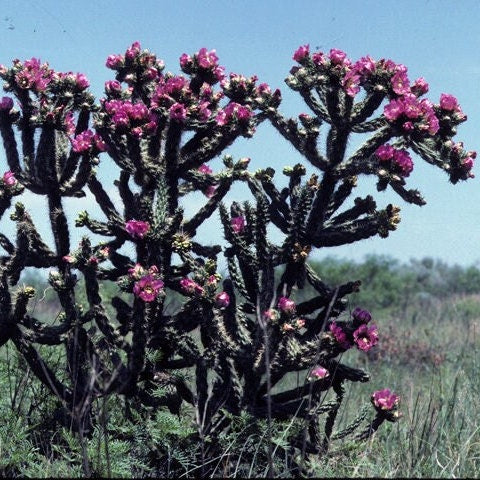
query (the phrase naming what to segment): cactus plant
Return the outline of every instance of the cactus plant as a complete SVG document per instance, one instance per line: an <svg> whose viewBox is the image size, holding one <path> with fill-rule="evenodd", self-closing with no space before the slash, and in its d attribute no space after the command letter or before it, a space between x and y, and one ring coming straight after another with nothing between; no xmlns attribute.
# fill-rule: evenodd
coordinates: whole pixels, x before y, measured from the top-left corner
<svg viewBox="0 0 480 480"><path fill-rule="evenodd" d="M193 406L203 457L215 454L215 441L236 416L246 413L256 420L281 421L295 418L304 425L298 436L289 439L291 448L307 453L326 452L332 440L354 434L357 440L369 438L384 420L398 419L398 396L386 389L373 393L374 419L361 430L366 410L342 431L333 431L347 382L367 382L368 373L344 364L339 357L352 346L368 352L380 339L370 313L358 307L346 314L348 295L361 287L357 279L338 286L327 286L307 261L312 249L350 244L376 235L387 237L400 221L399 207L391 204L379 209L372 195L352 200L359 175L376 176L378 191L391 187L406 203L424 204L420 191L406 189L406 180L414 166L409 151L447 172L452 183L470 178L475 154L452 140L458 124L467 120L454 97L443 93L437 105L422 97L429 88L423 78L410 83L405 65L364 57L353 64L341 50L311 53L308 45L301 46L292 56L296 63L285 82L299 93L311 112L295 119L282 116L280 92L252 77L224 73L215 52L202 48L196 54L180 56L181 75L165 72L163 62L135 41L123 55L109 55L106 65L115 72L115 79L105 82L105 96L96 104L84 74L58 73L36 58L0 68L5 91L15 96L1 98L0 125L8 166L1 188L0 216L11 208L17 231L15 242L1 235L0 343L12 342L41 382L60 400L68 426L86 434L92 429L92 404L105 395L121 395L138 408L167 406L171 412L180 413L183 401ZM260 122L269 122L307 161L283 169L289 186L278 189L272 167L249 172L249 157L235 161L225 150L240 136L251 137ZM28 267L50 270L49 281L63 309L57 323L42 323L28 311L28 302L36 294L32 288L18 286L21 273ZM103 238L97 243L84 234L77 249L71 245L72 229L66 217L64 198L85 196L87 190L92 193L100 210L79 213L75 226ZM25 189L46 197L54 245L47 245L22 202L12 203ZM226 248L198 238L197 229L218 211L226 240ZM96 167L112 160L120 172L114 183L122 202L114 202L96 174ZM64 345L65 375L55 370L41 357L39 345ZM114 281L131 296L129 302L119 295L110 299L116 315L109 314L99 288L104 281ZM254 200L227 206L223 200L234 182L245 182ZM204 193L206 202L188 219L182 207L183 198L196 191ZM293 372L305 372L304 385L282 390L279 382ZM223 154L224 169L216 174L207 163ZM78 275L84 276L86 305L79 304ZM367 139L351 153L348 142L357 133ZM312 298L298 300L300 291L308 284L317 292ZM268 238L270 225L284 234L278 245ZM218 270L221 254L229 269L223 279ZM173 310L166 307L173 295L184 300ZM125 244L134 246L134 257L126 255ZM153 395L158 384L164 387L162 395ZM333 400L325 401L326 392L333 391Z"/></svg>

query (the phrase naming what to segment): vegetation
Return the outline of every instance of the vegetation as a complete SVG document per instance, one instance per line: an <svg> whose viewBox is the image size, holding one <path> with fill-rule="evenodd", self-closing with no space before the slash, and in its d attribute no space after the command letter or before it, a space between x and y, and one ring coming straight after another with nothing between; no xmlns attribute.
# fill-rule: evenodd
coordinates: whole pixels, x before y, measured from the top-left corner
<svg viewBox="0 0 480 480"><path fill-rule="evenodd" d="M389 314L408 318L416 299L415 282L430 285L429 271L440 267L427 261L417 278L387 259L369 258L357 271L332 262L316 266L310 255L313 249L349 244L375 236L387 237L400 223L400 208L392 204L380 208L372 195L353 198L360 177L375 177L378 192L390 188L405 202L422 206L425 202L420 192L406 187L413 165L411 153L445 172L453 184L471 178L474 154L452 139L465 117L454 95L442 94L437 105L424 97L429 87L423 78L410 82L405 65L364 57L352 63L341 50L310 53L308 44L297 48L286 84L301 97L311 113L288 119L281 113L281 91L235 73L226 76L214 51L205 49L180 57L181 76L165 71L163 62L136 41L122 54L108 56L106 64L116 76L105 83L105 96L96 104L84 74L56 72L36 58L0 68L7 96L0 100L0 127L8 168L0 185L0 217L8 211L17 231L15 241L0 233L0 337L6 394L4 443L6 475L70 472L85 476L246 476L311 475L332 464L338 455L356 454L370 444L380 426L400 420L400 397L390 384L366 388L369 362L441 367L448 355L431 351L432 334L424 341L417 336L414 316L411 329L393 322L380 348L379 316L354 301L362 283L371 284L381 303L374 304L371 296L359 297L385 317ZM306 161L285 167L280 181L271 167L249 172L250 158L233 159L225 150L241 136L251 138L261 122L268 122ZM25 191L45 197L53 242L48 245L22 202L11 203ZM96 200L95 210L79 212L73 228L66 215L65 198L84 198L88 192ZM225 245L213 245L196 233L201 225L209 225L214 214L220 216ZM114 167L118 202L113 201L107 186L98 179L96 167L108 160ZM244 182L251 199L226 205L226 196L234 182ZM182 204L193 195L204 194L205 202L188 218ZM21 283L39 281L31 271L49 269L47 286ZM214 174L209 162L223 154L224 169ZM71 246L73 230L86 231L77 248ZM350 391L362 392L363 402L348 404ZM217 265L223 258L228 268L221 274ZM457 289L472 287L475 271L470 279ZM352 138L364 142L352 149ZM398 294L402 285L410 285L403 295Z"/></svg>

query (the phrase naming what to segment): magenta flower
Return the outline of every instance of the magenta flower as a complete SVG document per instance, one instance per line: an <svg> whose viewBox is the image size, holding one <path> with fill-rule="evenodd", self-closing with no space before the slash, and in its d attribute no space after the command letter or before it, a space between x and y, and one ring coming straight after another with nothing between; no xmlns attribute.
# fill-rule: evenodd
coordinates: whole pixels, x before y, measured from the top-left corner
<svg viewBox="0 0 480 480"><path fill-rule="evenodd" d="M409 154L406 150L396 150L394 154L393 159L394 163L400 168L402 175L406 177L410 174L413 169L413 162Z"/></svg>
<svg viewBox="0 0 480 480"><path fill-rule="evenodd" d="M399 396L392 392L388 389L384 389L382 390L376 391L371 395L372 402L377 409L384 411L390 411L394 409L398 404L400 399Z"/></svg>
<svg viewBox="0 0 480 480"><path fill-rule="evenodd" d="M215 300L217 307L222 308L227 307L230 303L230 298L228 294L224 291L222 291L222 292L216 295Z"/></svg>
<svg viewBox="0 0 480 480"><path fill-rule="evenodd" d="M9 97L2 97L0 101L0 111L9 111L13 108L14 104L13 99Z"/></svg>
<svg viewBox="0 0 480 480"><path fill-rule="evenodd" d="M369 328L366 324L362 324L358 329L354 331L353 335L354 341L358 349L366 352L370 350L374 346L378 343L378 331L376 326L372 324Z"/></svg>
<svg viewBox="0 0 480 480"><path fill-rule="evenodd" d="M311 371L309 377L310 380L317 380L326 378L330 375L328 370L325 368L321 366L315 366Z"/></svg>
<svg viewBox="0 0 480 480"><path fill-rule="evenodd" d="M106 63L106 67L110 69L114 69L114 70L119 68L123 65L124 61L124 57L121 55L116 55L112 54L107 57Z"/></svg>
<svg viewBox="0 0 480 480"><path fill-rule="evenodd" d="M264 310L263 316L265 320L273 322L274 321L278 320L279 316L279 314L277 310L273 309L269 309L265 311Z"/></svg>
<svg viewBox="0 0 480 480"><path fill-rule="evenodd" d="M17 180L15 177L14 173L10 171L8 171L4 173L3 178L3 182L6 186L11 187L17 184Z"/></svg>
<svg viewBox="0 0 480 480"><path fill-rule="evenodd" d="M346 334L341 327L336 324L336 322L332 322L329 327L330 332L332 333L334 337L337 342L343 349L347 350L347 349L351 348L352 344L351 343L347 338Z"/></svg>
<svg viewBox="0 0 480 480"><path fill-rule="evenodd" d="M84 153L88 151L92 145L93 141L94 134L91 130L87 130L75 136L71 141L73 151L79 153Z"/></svg>
<svg viewBox="0 0 480 480"><path fill-rule="evenodd" d="M206 47L202 47L197 54L197 59L199 66L205 69L209 69L215 67L218 61L218 57L216 54L216 50L207 51Z"/></svg>
<svg viewBox="0 0 480 480"><path fill-rule="evenodd" d="M440 97L440 107L445 110L450 111L455 111L460 108L457 99L453 95L449 94L442 93Z"/></svg>
<svg viewBox="0 0 480 480"><path fill-rule="evenodd" d="M237 234L241 234L244 230L246 225L245 222L245 218L242 216L238 216L236 217L232 217L231 220L231 226L233 231Z"/></svg>
<svg viewBox="0 0 480 480"><path fill-rule="evenodd" d="M136 263L133 267L128 270L129 275L134 279L139 279L145 272L144 268L138 263Z"/></svg>
<svg viewBox="0 0 480 480"><path fill-rule="evenodd" d="M208 186L204 193L207 197L208 198L210 198L214 196L218 187L217 185L211 185L209 186Z"/></svg>
<svg viewBox="0 0 480 480"><path fill-rule="evenodd" d="M296 309L296 305L294 301L286 297L281 296L279 300L277 305L279 309L283 312L287 314L292 314L294 313Z"/></svg>
<svg viewBox="0 0 480 480"><path fill-rule="evenodd" d="M402 103L399 99L392 99L384 108L384 114L388 121L394 121L398 118L399 118L402 113L404 113L404 107Z"/></svg>
<svg viewBox="0 0 480 480"><path fill-rule="evenodd" d="M181 121L181 122L185 120L187 116L187 110L183 104L179 103L175 103L170 107L169 112L170 118L174 120Z"/></svg>
<svg viewBox="0 0 480 480"><path fill-rule="evenodd" d="M346 53L338 49L332 48L329 53L329 57L332 63L332 64L339 65L349 65L349 61L347 57Z"/></svg>
<svg viewBox="0 0 480 480"><path fill-rule="evenodd" d="M307 45L300 46L294 53L293 57L292 57L294 61L300 62L309 55L309 44L305 44Z"/></svg>
<svg viewBox="0 0 480 480"><path fill-rule="evenodd" d="M342 85L345 91L350 97L354 97L360 90L360 76L354 70L350 70L345 76L343 80Z"/></svg>
<svg viewBox="0 0 480 480"><path fill-rule="evenodd" d="M411 88L412 94L413 92L416 96L420 96L428 92L429 88L429 85L423 77L419 77L421 78L416 79L412 85Z"/></svg>
<svg viewBox="0 0 480 480"><path fill-rule="evenodd" d="M201 295L204 291L204 290L199 284L192 280L186 277L181 280L180 281L180 286L184 293L189 294L196 294Z"/></svg>
<svg viewBox="0 0 480 480"><path fill-rule="evenodd" d="M82 73L77 73L75 79L75 83L77 88L82 91L89 87L91 85L90 84L87 77Z"/></svg>
<svg viewBox="0 0 480 480"><path fill-rule="evenodd" d="M395 152L395 148L391 146L391 145L387 143L377 148L375 152L375 154L380 160L385 161L389 160L393 157Z"/></svg>
<svg viewBox="0 0 480 480"><path fill-rule="evenodd" d="M154 301L160 291L164 286L164 282L155 278L154 276L150 275L146 275L136 282L133 289L134 294L141 299L146 302L150 302Z"/></svg>
<svg viewBox="0 0 480 480"><path fill-rule="evenodd" d="M398 95L404 95L410 93L410 83L407 75L405 71L400 71L395 73L391 80L392 90Z"/></svg>
<svg viewBox="0 0 480 480"><path fill-rule="evenodd" d="M134 238L143 238L149 230L150 226L148 222L141 221L137 220L129 220L125 225L125 230Z"/></svg>
<svg viewBox="0 0 480 480"><path fill-rule="evenodd" d="M371 321L372 317L370 312L359 307L357 307L352 311L351 315L353 319L363 324L367 324Z"/></svg>
<svg viewBox="0 0 480 480"><path fill-rule="evenodd" d="M213 171L207 164L203 164L199 167L198 168L198 172L202 173L203 174L212 174L213 172Z"/></svg>

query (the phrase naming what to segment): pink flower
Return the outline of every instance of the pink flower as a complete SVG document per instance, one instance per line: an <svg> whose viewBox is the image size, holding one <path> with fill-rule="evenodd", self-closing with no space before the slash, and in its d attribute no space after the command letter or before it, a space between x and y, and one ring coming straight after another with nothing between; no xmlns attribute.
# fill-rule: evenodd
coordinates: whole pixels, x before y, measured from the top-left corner
<svg viewBox="0 0 480 480"><path fill-rule="evenodd" d="M283 312L287 314L292 314L294 313L296 309L296 305L294 301L286 297L281 296L279 300L277 305L279 309Z"/></svg>
<svg viewBox="0 0 480 480"><path fill-rule="evenodd" d="M457 99L453 95L442 93L440 97L440 107L445 110L449 111L453 111L458 110L459 106Z"/></svg>
<svg viewBox="0 0 480 480"><path fill-rule="evenodd" d="M281 330L284 332L294 331L295 330L294 326L289 323L285 323L281 326Z"/></svg>
<svg viewBox="0 0 480 480"><path fill-rule="evenodd" d="M183 104L179 103L175 103L170 107L169 112L169 114L171 119L179 121L183 121L186 119L187 115L187 110Z"/></svg>
<svg viewBox="0 0 480 480"><path fill-rule="evenodd" d="M378 331L376 326L372 324L369 328L366 324L362 324L358 329L354 331L353 335L354 341L358 349L366 352L369 351L372 347L378 343Z"/></svg>
<svg viewBox="0 0 480 480"><path fill-rule="evenodd" d="M399 396L392 392L388 389L384 389L382 390L378 390L373 393L371 398L374 405L377 409L385 411L390 411L394 409L398 405L399 401Z"/></svg>
<svg viewBox="0 0 480 480"><path fill-rule="evenodd" d="M232 217L231 220L231 226L233 231L237 234L238 234L242 233L245 228L245 218L242 216L238 216L236 217Z"/></svg>
<svg viewBox="0 0 480 480"><path fill-rule="evenodd" d="M106 67L110 69L117 69L122 66L122 65L124 61L124 57L121 55L114 55L112 54L107 57L106 63Z"/></svg>
<svg viewBox="0 0 480 480"><path fill-rule="evenodd" d="M329 53L329 57L332 63L332 64L339 65L348 65L349 63L348 59L347 58L346 53L338 49L332 48Z"/></svg>
<svg viewBox="0 0 480 480"><path fill-rule="evenodd" d="M356 307L352 312L351 315L354 320L363 324L367 324L371 321L372 317L371 313L367 310L361 309L360 307Z"/></svg>
<svg viewBox="0 0 480 480"><path fill-rule="evenodd" d="M125 58L130 59L128 60L133 60L140 52L141 44L137 41L136 41L126 50L125 54Z"/></svg>
<svg viewBox="0 0 480 480"><path fill-rule="evenodd" d="M218 187L217 185L211 185L209 186L208 186L204 193L207 197L208 198L210 198L214 196Z"/></svg>
<svg viewBox="0 0 480 480"><path fill-rule="evenodd" d="M210 52L205 48L201 48L197 54L197 59L199 66L205 69L209 69L213 68L217 65L218 59L216 54L216 50L211 50Z"/></svg>
<svg viewBox="0 0 480 480"><path fill-rule="evenodd" d="M3 182L6 186L11 187L17 184L17 180L15 177L14 173L10 171L8 171L4 173L3 178Z"/></svg>
<svg viewBox="0 0 480 480"><path fill-rule="evenodd" d="M88 151L92 145L93 139L93 133L91 130L87 130L74 137L71 141L73 151L79 153L83 153Z"/></svg>
<svg viewBox="0 0 480 480"><path fill-rule="evenodd" d="M300 46L294 53L293 57L292 57L294 61L300 62L309 55L309 44L305 44L307 45Z"/></svg>
<svg viewBox="0 0 480 480"><path fill-rule="evenodd" d="M312 59L314 63L318 66L325 65L326 61L327 61L325 56L323 52L316 52L312 55Z"/></svg>
<svg viewBox="0 0 480 480"><path fill-rule="evenodd" d="M186 277L181 280L180 281L180 286L184 293L189 294L196 294L201 295L204 291L204 290L199 284L192 280Z"/></svg>
<svg viewBox="0 0 480 480"><path fill-rule="evenodd" d="M330 332L332 333L335 339L342 348L346 350L347 349L351 348L351 343L347 338L346 334L341 327L336 324L336 322L332 322L329 327Z"/></svg>
<svg viewBox="0 0 480 480"><path fill-rule="evenodd" d="M274 321L278 320L279 316L279 314L277 310L273 309L269 309L269 310L264 311L263 315L264 319L270 321Z"/></svg>
<svg viewBox="0 0 480 480"><path fill-rule="evenodd" d="M227 307L230 303L230 298L228 294L226 292L222 291L222 292L216 295L215 300L217 307L222 308Z"/></svg>
<svg viewBox="0 0 480 480"><path fill-rule="evenodd" d="M134 279L139 279L145 272L145 271L141 264L137 263L133 267L128 270L129 275Z"/></svg>
<svg viewBox="0 0 480 480"><path fill-rule="evenodd" d="M350 70L345 76L343 80L342 85L345 91L350 97L354 97L360 90L360 77L354 70Z"/></svg>
<svg viewBox="0 0 480 480"><path fill-rule="evenodd" d="M150 302L154 301L160 291L164 286L164 282L155 278L154 276L150 275L146 275L136 282L133 289L134 294L141 299L146 302Z"/></svg>
<svg viewBox="0 0 480 480"><path fill-rule="evenodd" d="M377 148L375 152L375 154L380 160L385 161L389 160L393 157L395 152L395 148L391 146L391 145L387 143Z"/></svg>
<svg viewBox="0 0 480 480"><path fill-rule="evenodd" d="M353 66L353 70L357 71L358 73L364 77L368 76L375 71L376 67L376 63L375 62L370 56L365 56L367 57L363 57L356 62Z"/></svg>
<svg viewBox="0 0 480 480"><path fill-rule="evenodd" d="M71 264L75 262L75 258L71 255L66 255L62 257L62 260L67 263L69 263Z"/></svg>
<svg viewBox="0 0 480 480"><path fill-rule="evenodd" d="M295 323L297 328L300 329L304 327L306 323L305 319L299 318L295 321Z"/></svg>
<svg viewBox="0 0 480 480"><path fill-rule="evenodd" d="M411 88L412 94L413 92L416 96L420 96L428 92L429 88L428 84L423 77L419 77L421 78L416 79L412 85Z"/></svg>
<svg viewBox="0 0 480 480"><path fill-rule="evenodd" d="M2 99L0 101L0 111L9 111L13 108L14 104L13 99L9 97L2 97Z"/></svg>
<svg viewBox="0 0 480 480"><path fill-rule="evenodd" d="M463 168L466 170L470 170L473 168L474 164L474 157L472 156L467 156L467 157L463 159L461 163Z"/></svg>
<svg viewBox="0 0 480 480"><path fill-rule="evenodd" d="M86 76L82 73L77 73L75 78L75 82L78 89L82 91L89 87L90 84Z"/></svg>
<svg viewBox="0 0 480 480"><path fill-rule="evenodd" d="M391 82L392 88L394 92L398 95L404 95L410 93L410 83L406 72L400 71L393 75Z"/></svg>
<svg viewBox="0 0 480 480"><path fill-rule="evenodd" d="M409 154L406 150L396 150L394 154L393 159L394 163L400 168L402 175L406 177L410 174L413 169L413 162Z"/></svg>
<svg viewBox="0 0 480 480"><path fill-rule="evenodd" d="M399 99L392 99L384 108L384 114L388 121L395 121L398 117L404 113L404 107L402 103Z"/></svg>
<svg viewBox="0 0 480 480"><path fill-rule="evenodd" d="M213 170L206 164L202 164L199 168L198 166L198 171L203 174L212 174L213 172Z"/></svg>
<svg viewBox="0 0 480 480"><path fill-rule="evenodd" d="M179 61L181 66L182 70L192 65L192 58L188 55L185 53L183 53L180 57Z"/></svg>
<svg viewBox="0 0 480 480"><path fill-rule="evenodd" d="M328 370L325 368L321 366L315 366L311 371L309 377L310 380L317 380L326 378L330 375Z"/></svg>
<svg viewBox="0 0 480 480"><path fill-rule="evenodd" d="M148 222L140 221L132 219L126 222L125 227L126 231L134 238L143 238L149 230L150 226Z"/></svg>

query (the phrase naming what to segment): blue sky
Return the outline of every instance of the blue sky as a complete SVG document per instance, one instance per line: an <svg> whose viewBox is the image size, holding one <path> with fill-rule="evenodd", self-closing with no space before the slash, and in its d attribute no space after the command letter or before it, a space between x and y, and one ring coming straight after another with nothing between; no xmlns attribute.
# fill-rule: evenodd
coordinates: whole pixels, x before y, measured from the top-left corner
<svg viewBox="0 0 480 480"><path fill-rule="evenodd" d="M460 127L456 139L464 141L467 149L480 151L480 15L480 2L473 0L452 1L432 0L295 1L267 0L220 1L216 0L162 1L68 1L0 0L0 63L8 65L14 57L22 60L36 56L56 70L85 72L98 99L102 94L104 81L112 79L112 72L105 68L105 58L112 53L121 53L136 40L165 61L167 70L179 73L178 58L183 53L195 53L200 47L215 48L225 71L258 76L260 81L281 89L283 94L282 113L295 116L307 109L294 92L290 91L283 81L293 63L292 54L300 44L310 44L312 50L336 48L344 50L353 61L369 53L374 59L387 58L407 65L411 80L423 75L430 85L429 99L437 103L442 92L455 94L469 120ZM370 188L380 207L392 202L402 207L402 220L397 231L385 239L371 239L348 246L316 252L317 257L331 255L358 260L371 253L390 255L403 261L430 256L454 264L469 265L480 261L480 170L475 179L452 186L444 173L415 159L415 169L409 180L409 188L419 188L427 200L425 207L408 206L390 193L376 193L372 182L362 180L359 193L366 194ZM253 139L240 141L229 151L236 157L251 156L251 169L272 165L280 178L282 167L302 160L285 141L269 127L262 125ZM34 217L40 225L46 214L34 201ZM102 164L100 170L105 181L113 182L108 165ZM243 193L235 189L231 198L242 199ZM6 165L0 149L0 169ZM2 220L0 228L9 228L7 220Z"/></svg>

